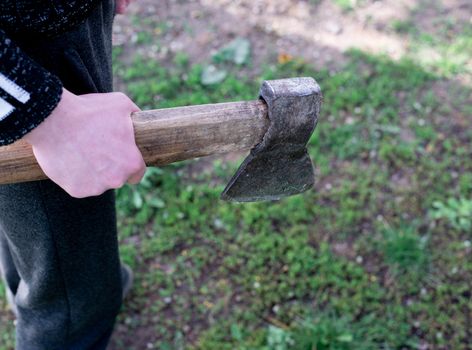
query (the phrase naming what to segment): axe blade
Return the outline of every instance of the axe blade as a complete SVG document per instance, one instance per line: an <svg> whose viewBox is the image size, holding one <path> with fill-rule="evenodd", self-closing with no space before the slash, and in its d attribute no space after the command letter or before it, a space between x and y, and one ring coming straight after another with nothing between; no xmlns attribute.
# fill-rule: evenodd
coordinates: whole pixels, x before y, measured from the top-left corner
<svg viewBox="0 0 472 350"><path fill-rule="evenodd" d="M259 95L268 105L269 128L263 138L262 142L254 147L249 155L244 161L223 192L221 198L228 201L243 202L274 200L301 193L313 187L314 183L314 172L312 162L308 154L306 146L317 124L322 98L320 87L313 78L294 78L280 80L264 81Z"/></svg>

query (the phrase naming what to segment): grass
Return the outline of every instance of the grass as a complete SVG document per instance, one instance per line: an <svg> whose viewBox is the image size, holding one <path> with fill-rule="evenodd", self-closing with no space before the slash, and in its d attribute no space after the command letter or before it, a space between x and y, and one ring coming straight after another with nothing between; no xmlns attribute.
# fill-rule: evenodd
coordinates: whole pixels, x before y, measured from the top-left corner
<svg viewBox="0 0 472 350"><path fill-rule="evenodd" d="M333 2L337 5L344 11L350 11L354 9L358 4L362 2L362 0L361 1L355 0L334 0Z"/></svg>
<svg viewBox="0 0 472 350"><path fill-rule="evenodd" d="M390 229L385 232L383 246L384 260L398 278L402 278L406 275L406 280L410 279L420 281L423 276L427 275L429 263L429 256L427 247L428 237L423 237L417 234L414 226L409 226L395 230ZM413 276L408 276L409 273Z"/></svg>
<svg viewBox="0 0 472 350"><path fill-rule="evenodd" d="M426 30L421 28L422 24L415 23L430 9L435 7L439 11L446 12L446 7L442 2L434 0L429 1L418 1L413 9L410 16L406 18L398 20L394 20L391 24L391 28L398 34L408 37L410 43L408 55L413 59L418 62L429 71L434 71L440 74L451 78L455 77L459 74L472 75L472 25L469 20L462 23L457 23L457 19L451 16L439 16L432 21L434 28Z"/></svg>
<svg viewBox="0 0 472 350"><path fill-rule="evenodd" d="M471 232L472 228L472 201L465 198L461 198L457 199L453 198L449 198L446 203L438 201L433 204L433 209L431 210L431 214L432 218L437 219L444 220L451 225L456 229L466 232Z"/></svg>
<svg viewBox="0 0 472 350"><path fill-rule="evenodd" d="M435 96L432 87L444 79L438 72L432 73L408 59L393 62L384 56L371 56L358 51L351 51L348 65L334 72L315 70L301 61L293 60L281 65L267 65L259 80L249 81L235 68L221 84L207 88L200 84L201 66L191 66L181 55L170 70L137 58L134 67L119 69L131 95L147 108L157 108L255 98L260 80L291 76L314 76L322 86L325 98L322 118L309 146L319 173L317 190L276 203L236 205L218 201L219 193L238 164L215 161L196 174L190 171L193 161L152 171L141 187L119 190L119 207L123 250L127 259L140 266L140 286L124 315L136 315L138 327L153 328L152 347L173 349L309 349L415 349L426 343L435 348L467 349L468 320L471 310L469 288L470 264L466 264L468 232L451 223L464 216L463 209L448 206L456 214L435 214L439 203L452 197L471 198L466 129L456 130L453 138L449 137L452 122ZM168 320L152 320L152 315L167 314Z"/></svg>
<svg viewBox="0 0 472 350"><path fill-rule="evenodd" d="M334 71L318 70L297 59L281 64L267 64L256 79L249 79L237 66L229 67L226 79L213 87L200 84L203 66L190 64L185 54L178 54L165 66L137 55L131 65L116 64L115 73L135 101L145 109L256 98L262 79L296 76L314 76L324 92L324 106L318 127L308 145L317 170L316 190L274 203L236 204L219 202L218 195L239 164L218 160L192 161L149 170L141 186L128 186L118 191L118 210L122 258L137 271L135 288L119 319L115 344L118 349L226 350L387 349L450 349L465 350L470 348L472 308L471 290L470 203L472 196L472 163L470 159L470 125L461 127L456 116L467 112L467 103L456 103L463 95L451 95L454 110L436 95L435 86L444 83L453 71L429 70L409 58L395 62L386 57L351 51L346 65ZM1 350L13 347L11 322L0 323ZM450 86L454 91L471 92L467 86ZM130 335L138 330L147 336L142 340ZM116 60L123 53L116 50Z"/></svg>

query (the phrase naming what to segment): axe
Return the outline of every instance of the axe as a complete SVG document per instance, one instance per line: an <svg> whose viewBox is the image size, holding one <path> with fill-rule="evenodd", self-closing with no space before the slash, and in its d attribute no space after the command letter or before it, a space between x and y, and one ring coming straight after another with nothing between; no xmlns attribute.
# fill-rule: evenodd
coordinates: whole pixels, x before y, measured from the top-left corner
<svg viewBox="0 0 472 350"><path fill-rule="evenodd" d="M137 144L148 166L160 166L175 162L198 157L251 149L250 153L224 190L221 197L225 200L243 202L278 199L303 192L311 188L314 183L314 174L312 162L307 152L306 145L316 126L322 98L319 86L313 78L294 78L278 80L265 81L261 87L259 100L192 106L136 112L132 116ZM0 184L14 183L39 180L47 178L37 163L30 146L22 140L11 145L0 147Z"/></svg>

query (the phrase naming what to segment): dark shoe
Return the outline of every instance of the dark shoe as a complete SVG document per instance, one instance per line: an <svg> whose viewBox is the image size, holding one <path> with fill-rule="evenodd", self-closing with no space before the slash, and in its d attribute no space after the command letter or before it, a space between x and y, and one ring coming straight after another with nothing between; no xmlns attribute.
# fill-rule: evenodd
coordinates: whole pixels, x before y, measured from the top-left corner
<svg viewBox="0 0 472 350"><path fill-rule="evenodd" d="M127 265L122 263L121 265L122 285L122 299L124 300L129 293L131 289L133 284L134 276L132 269Z"/></svg>

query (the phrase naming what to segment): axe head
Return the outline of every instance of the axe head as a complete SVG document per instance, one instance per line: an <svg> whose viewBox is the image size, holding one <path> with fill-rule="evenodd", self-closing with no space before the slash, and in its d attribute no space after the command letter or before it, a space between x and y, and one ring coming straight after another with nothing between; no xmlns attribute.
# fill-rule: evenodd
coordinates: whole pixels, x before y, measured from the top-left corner
<svg viewBox="0 0 472 350"><path fill-rule="evenodd" d="M245 202L269 200L277 200L284 197L301 193L313 187L314 181L314 172L312 162L308 154L306 146L317 124L322 98L320 87L313 78L294 78L280 80L264 81L259 96L268 104L269 127L261 142L253 148L223 192L221 197L225 200L240 202Z"/></svg>

